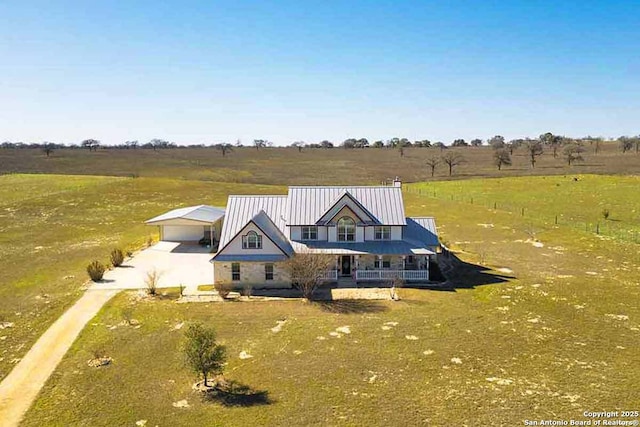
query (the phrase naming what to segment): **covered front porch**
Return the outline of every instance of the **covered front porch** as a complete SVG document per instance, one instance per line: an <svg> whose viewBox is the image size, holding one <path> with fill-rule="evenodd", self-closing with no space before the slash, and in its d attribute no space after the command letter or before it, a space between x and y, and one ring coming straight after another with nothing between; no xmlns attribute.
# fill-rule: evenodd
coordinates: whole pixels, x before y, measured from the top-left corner
<svg viewBox="0 0 640 427"><path fill-rule="evenodd" d="M333 281L345 284L356 284L360 282L391 282L397 280L408 282L424 282L429 281L429 273L430 255L385 255L337 254L335 258L335 268L325 272L324 279L329 282Z"/></svg>

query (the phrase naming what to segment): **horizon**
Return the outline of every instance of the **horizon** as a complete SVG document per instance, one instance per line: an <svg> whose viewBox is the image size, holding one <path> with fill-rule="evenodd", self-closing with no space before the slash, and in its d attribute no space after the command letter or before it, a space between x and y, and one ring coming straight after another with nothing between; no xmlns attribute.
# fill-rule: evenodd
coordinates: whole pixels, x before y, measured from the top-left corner
<svg viewBox="0 0 640 427"><path fill-rule="evenodd" d="M395 137L451 144L454 139L483 139L502 134L507 140L538 136L546 132L578 138L593 135L609 139L640 134L636 121L639 114L640 30L634 22L640 11L640 3L628 1L565 3L515 1L494 6L478 1L448 3L403 1L385 5L364 2L309 4L282 2L276 6L255 2L139 2L127 5L88 5L65 1L0 5L5 24L0 30L0 53L8 65L0 68L0 93L5 101L0 109L0 140L75 144L92 137L107 146L159 138L181 145L227 143L248 145L260 138L282 147L297 141L314 144L326 139L337 145L348 138L367 138L371 142Z"/></svg>

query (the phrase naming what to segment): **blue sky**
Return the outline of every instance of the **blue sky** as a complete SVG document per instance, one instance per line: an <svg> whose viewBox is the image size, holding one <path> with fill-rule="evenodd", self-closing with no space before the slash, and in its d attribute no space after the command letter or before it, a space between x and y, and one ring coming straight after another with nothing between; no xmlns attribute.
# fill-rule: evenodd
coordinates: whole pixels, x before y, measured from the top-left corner
<svg viewBox="0 0 640 427"><path fill-rule="evenodd" d="M450 143L454 138L487 138L498 133L510 138L538 135L546 131L575 136L591 135L614 136L640 133L640 1L343 1L129 1L24 1L0 2L0 140L74 142L91 137L109 144L162 137L180 144L265 139L284 145L296 140L315 142L324 139L339 142L351 136L385 140L394 136Z"/></svg>

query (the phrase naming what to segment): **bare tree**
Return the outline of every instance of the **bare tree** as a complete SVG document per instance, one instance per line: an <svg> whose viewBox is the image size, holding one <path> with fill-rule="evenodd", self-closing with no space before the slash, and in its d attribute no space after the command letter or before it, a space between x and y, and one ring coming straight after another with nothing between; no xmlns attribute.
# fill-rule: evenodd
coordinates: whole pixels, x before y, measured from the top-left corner
<svg viewBox="0 0 640 427"><path fill-rule="evenodd" d="M631 150L633 146L633 139L625 136L622 136L618 138L618 140L619 144L622 151L624 153Z"/></svg>
<svg viewBox="0 0 640 427"><path fill-rule="evenodd" d="M535 168L536 158L544 153L544 152L542 143L538 140L528 140L523 144L526 150L529 157L530 165L531 163L532 168Z"/></svg>
<svg viewBox="0 0 640 427"><path fill-rule="evenodd" d="M100 141L93 139L86 139L88 140L83 140L80 144L82 148L86 148L90 151L92 150L97 151L100 145Z"/></svg>
<svg viewBox="0 0 640 427"><path fill-rule="evenodd" d="M298 150L298 152L302 152L302 150L305 144L303 141L296 141L291 144L291 147L297 148Z"/></svg>
<svg viewBox="0 0 640 427"><path fill-rule="evenodd" d="M487 140L488 144L488 145L492 147L494 149L499 149L504 148L505 144L505 139L502 135L497 135Z"/></svg>
<svg viewBox="0 0 640 427"><path fill-rule="evenodd" d="M459 165L465 161L464 157L460 154L455 152L449 152L442 155L442 160L448 167L449 172L449 176L451 176L453 171L454 167Z"/></svg>
<svg viewBox="0 0 640 427"><path fill-rule="evenodd" d="M257 139L259 140L255 140L254 139L253 144L257 151L258 150L261 148L267 147L267 141L265 140Z"/></svg>
<svg viewBox="0 0 640 427"><path fill-rule="evenodd" d="M304 298L311 300L315 291L324 280L326 272L335 266L335 257L331 255L318 253L318 254L307 252L298 252L288 259L285 264L291 278L293 285L302 292Z"/></svg>
<svg viewBox="0 0 640 427"><path fill-rule="evenodd" d="M207 328L200 323L196 323L189 326L184 334L186 339L183 345L183 349L187 363L197 374L202 374L205 388L207 387L207 381L209 374L220 375L223 373L224 365L226 358L226 351L225 347L217 343L215 331L211 328Z"/></svg>
<svg viewBox="0 0 640 427"><path fill-rule="evenodd" d="M229 143L219 143L214 146L216 149L220 151L223 157L225 157L227 153L232 152L233 150L233 146Z"/></svg>
<svg viewBox="0 0 640 427"><path fill-rule="evenodd" d="M430 168L431 172L431 177L433 177L434 176L436 167L440 164L440 159L436 157L430 157L426 159L426 165Z"/></svg>
<svg viewBox="0 0 640 427"><path fill-rule="evenodd" d="M133 148L131 149L136 149L139 143L137 140L134 140L130 141L126 141L125 144L125 148L128 149Z"/></svg>
<svg viewBox="0 0 640 427"><path fill-rule="evenodd" d="M494 151L494 163L500 171L502 166L509 166L512 164L510 152L507 148L502 148Z"/></svg>
<svg viewBox="0 0 640 427"><path fill-rule="evenodd" d="M581 154L584 152L584 148L577 144L567 144L563 150L563 154L569 166L576 161L582 161L584 160Z"/></svg>
<svg viewBox="0 0 640 427"><path fill-rule="evenodd" d="M46 157L49 157L53 152L55 148L55 144L54 144L50 142L44 142L42 145L42 149L43 151L46 155Z"/></svg>
<svg viewBox="0 0 640 427"><path fill-rule="evenodd" d="M552 149L554 159L557 157L557 152L559 148L563 143L564 137L557 135L552 134L551 132L547 132L547 133L540 135L539 139L542 144L550 146Z"/></svg>

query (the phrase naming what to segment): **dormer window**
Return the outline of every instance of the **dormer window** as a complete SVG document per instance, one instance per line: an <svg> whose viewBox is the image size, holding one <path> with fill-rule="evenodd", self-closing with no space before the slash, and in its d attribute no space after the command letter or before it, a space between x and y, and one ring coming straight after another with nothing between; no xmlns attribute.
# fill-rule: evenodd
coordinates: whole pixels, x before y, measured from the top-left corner
<svg viewBox="0 0 640 427"><path fill-rule="evenodd" d="M301 232L302 241L303 240L317 240L318 238L318 227L316 226L303 226Z"/></svg>
<svg viewBox="0 0 640 427"><path fill-rule="evenodd" d="M262 236L257 234L255 231L249 231L246 235L242 236L242 245L243 249L262 249Z"/></svg>
<svg viewBox="0 0 640 427"><path fill-rule="evenodd" d="M391 227L389 226L378 226L374 227L374 236L375 240L390 240L391 238Z"/></svg>
<svg viewBox="0 0 640 427"><path fill-rule="evenodd" d="M337 235L338 241L355 241L355 228L356 230L355 221L351 218L346 216L339 219L337 223Z"/></svg>

